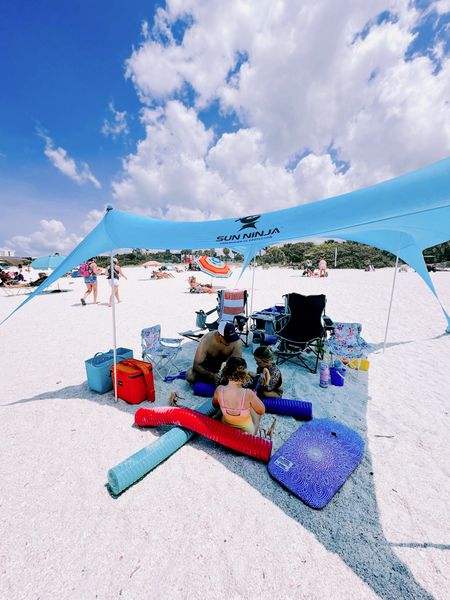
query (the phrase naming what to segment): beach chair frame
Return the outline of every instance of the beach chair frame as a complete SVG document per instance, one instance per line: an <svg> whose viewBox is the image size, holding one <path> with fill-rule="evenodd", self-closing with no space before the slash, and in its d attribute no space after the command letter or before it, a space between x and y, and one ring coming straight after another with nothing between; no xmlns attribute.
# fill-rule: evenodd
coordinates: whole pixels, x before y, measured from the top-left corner
<svg viewBox="0 0 450 600"><path fill-rule="evenodd" d="M217 306L211 310L206 312L202 310L196 311L196 329L180 332L182 336L197 342L209 331L217 330L220 321L225 320L233 323L238 331L242 341L248 348L248 341L249 333L248 322L249 318L248 311L248 295L247 290L225 290L217 291ZM207 318L217 312L217 318L208 322Z"/></svg>
<svg viewBox="0 0 450 600"><path fill-rule="evenodd" d="M319 360L323 358L325 342L329 333L333 330L333 321L325 314L326 296L322 294L306 296L296 293L291 293L284 295L286 320L280 329L275 333L277 340L274 351L279 364L289 361L306 368L312 373L317 373ZM313 363L311 366L311 358Z"/></svg>
<svg viewBox="0 0 450 600"><path fill-rule="evenodd" d="M173 368L175 374L181 371L175 361L176 357L181 350L182 338L161 338L161 325L158 324L144 329L141 332L142 359L147 362L151 362L154 370L163 380L165 376L170 376Z"/></svg>

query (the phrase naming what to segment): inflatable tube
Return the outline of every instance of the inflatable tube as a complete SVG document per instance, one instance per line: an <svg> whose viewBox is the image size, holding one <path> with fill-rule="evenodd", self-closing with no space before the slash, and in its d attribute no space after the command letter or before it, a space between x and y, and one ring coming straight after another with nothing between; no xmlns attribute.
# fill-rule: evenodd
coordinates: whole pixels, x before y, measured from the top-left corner
<svg viewBox="0 0 450 600"><path fill-rule="evenodd" d="M193 410L186 408L161 407L152 409L141 408L135 414L135 424L142 427L173 424L190 429L214 441L234 450L265 462L269 461L273 442L243 432L226 424L217 421L205 415Z"/></svg>
<svg viewBox="0 0 450 600"><path fill-rule="evenodd" d="M216 388L217 387L212 384L205 382L199 382L201 381L194 383L193 391L194 395L202 397L213 397Z"/></svg>
<svg viewBox="0 0 450 600"><path fill-rule="evenodd" d="M114 495L118 495L130 486L140 479L173 454L195 435L194 433L185 429L174 427L158 439L109 470L108 473L108 484L109 488ZM218 409L212 405L211 399L201 405L196 410L208 416L212 416L216 413Z"/></svg>
<svg viewBox="0 0 450 600"><path fill-rule="evenodd" d="M261 399L266 408L266 412L274 414L293 416L302 420L307 421L312 420L312 403L303 401L279 398L269 398L263 397Z"/></svg>

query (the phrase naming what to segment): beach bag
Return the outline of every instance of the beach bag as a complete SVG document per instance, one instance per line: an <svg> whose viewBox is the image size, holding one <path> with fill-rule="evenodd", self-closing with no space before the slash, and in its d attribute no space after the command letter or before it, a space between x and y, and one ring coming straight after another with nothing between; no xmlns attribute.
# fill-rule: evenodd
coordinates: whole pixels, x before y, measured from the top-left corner
<svg viewBox="0 0 450 600"><path fill-rule="evenodd" d="M117 397L131 404L138 404L146 400L151 402L155 402L155 395L152 365L151 363L146 362L135 359L126 359L117 364ZM111 366L111 372L112 380L114 389L114 366Z"/></svg>
<svg viewBox="0 0 450 600"><path fill-rule="evenodd" d="M196 311L196 327L203 329L206 327L206 322L207 316L205 312L201 309L198 311Z"/></svg>
<svg viewBox="0 0 450 600"><path fill-rule="evenodd" d="M85 364L87 380L88 385L91 390L101 394L108 392L113 388L111 376L111 367L114 361L114 354L111 348L108 352L97 352L93 357L86 360ZM118 347L116 353L116 362L126 359L133 359L133 350L126 348Z"/></svg>
<svg viewBox="0 0 450 600"><path fill-rule="evenodd" d="M92 275L92 272L87 262L83 263L79 266L79 275L82 277L88 277Z"/></svg>

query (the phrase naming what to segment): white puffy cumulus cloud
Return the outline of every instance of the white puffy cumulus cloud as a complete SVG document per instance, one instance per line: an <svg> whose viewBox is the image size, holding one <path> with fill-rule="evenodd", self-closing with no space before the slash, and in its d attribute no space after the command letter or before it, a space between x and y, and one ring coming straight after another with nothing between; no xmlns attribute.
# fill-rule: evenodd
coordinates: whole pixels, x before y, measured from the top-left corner
<svg viewBox="0 0 450 600"><path fill-rule="evenodd" d="M101 132L105 137L111 136L113 139L117 139L121 135L126 136L129 134L129 130L127 120L127 111L120 111L116 110L113 102L110 102L108 106L110 113L112 113L112 120L105 119L102 127Z"/></svg>
<svg viewBox="0 0 450 600"><path fill-rule="evenodd" d="M448 10L448 0L438 0L421 10L408 0L345 0L261 1L225 0L207 4L201 0L168 0L165 7L158 9L153 25L143 24L143 39L127 61L126 74L133 82L143 106L141 117L146 133L133 152L123 162L123 171L113 184L113 194L122 207L158 217L181 219L217 218L277 209L349 191L410 171L450 154L450 62L441 40L430 37L428 53L410 52L424 19L431 14L442 15ZM215 106L225 125L218 131L203 115Z"/></svg>
<svg viewBox="0 0 450 600"><path fill-rule="evenodd" d="M53 165L62 173L78 183L80 185L88 182L92 183L97 189L102 188L100 183L91 172L87 163L81 162L78 166L75 160L68 156L67 152L64 148L60 147L55 148L53 140L41 129L37 129L37 134L45 140L45 146L44 153Z"/></svg>
<svg viewBox="0 0 450 600"><path fill-rule="evenodd" d="M86 219L82 222L81 227L81 231L85 234L87 234L101 221L105 214L105 211L101 211L97 209L92 209L87 215Z"/></svg>
<svg viewBox="0 0 450 600"><path fill-rule="evenodd" d="M42 219L40 222L40 229L27 236L23 235L17 235L6 241L7 245L15 248L18 255L35 257L48 255L57 252L64 255L68 253L83 239L75 234L68 233L65 226L61 221L53 219Z"/></svg>
<svg viewBox="0 0 450 600"><path fill-rule="evenodd" d="M438 0L430 5L429 9L430 11L432 7L439 14L444 15L442 14L450 13L450 0Z"/></svg>
<svg viewBox="0 0 450 600"><path fill-rule="evenodd" d="M5 242L8 247L14 248L17 254L23 256L42 256L51 254L58 252L64 255L70 252L79 244L83 237L89 233L101 221L105 214L105 211L94 209L89 211L85 219L80 225L80 229L82 236L69 232L62 221L54 219L44 219L40 220L40 229L28 235L18 235L13 237Z"/></svg>
<svg viewBox="0 0 450 600"><path fill-rule="evenodd" d="M225 134L215 143L212 131L205 128L193 108L188 108L178 101L169 101L164 109L151 110L146 108L142 117L147 130L145 139L139 143L137 151L124 161L123 177L113 183L113 194L123 208L160 218L180 220L195 220L220 218L254 211L255 206L273 206L281 197L285 204L295 203L296 194L294 175L265 158L266 151L260 133L253 129L241 129L235 133Z"/></svg>

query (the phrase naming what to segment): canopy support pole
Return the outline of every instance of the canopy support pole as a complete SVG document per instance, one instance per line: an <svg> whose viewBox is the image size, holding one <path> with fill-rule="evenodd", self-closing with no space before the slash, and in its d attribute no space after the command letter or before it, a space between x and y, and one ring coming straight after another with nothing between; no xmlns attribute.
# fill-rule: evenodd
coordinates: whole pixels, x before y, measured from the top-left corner
<svg viewBox="0 0 450 600"><path fill-rule="evenodd" d="M396 259L395 268L392 286L391 293L389 308L388 313L386 326L384 339L383 346L383 353L385 352L388 332L389 323L390 319L391 311L393 300L394 290L396 281L397 271L399 259L399 249L397 252Z"/></svg>
<svg viewBox="0 0 450 600"><path fill-rule="evenodd" d="M252 281L251 293L250 312L250 316L253 312L253 302L254 286L254 282L256 263L256 255L255 253L253 260L253 264Z"/></svg>
<svg viewBox="0 0 450 600"><path fill-rule="evenodd" d="M113 367L114 371L114 394L115 402L119 401L118 400L117 389L117 353L116 330L115 300L114 275L114 267L113 252L111 249L110 258L110 274L111 278L110 281L111 287L112 309L113 338L113 359L114 363Z"/></svg>

